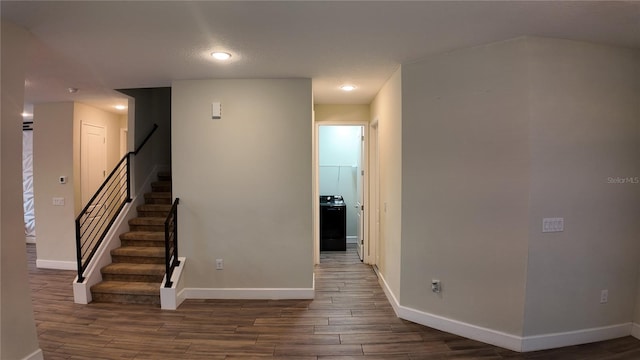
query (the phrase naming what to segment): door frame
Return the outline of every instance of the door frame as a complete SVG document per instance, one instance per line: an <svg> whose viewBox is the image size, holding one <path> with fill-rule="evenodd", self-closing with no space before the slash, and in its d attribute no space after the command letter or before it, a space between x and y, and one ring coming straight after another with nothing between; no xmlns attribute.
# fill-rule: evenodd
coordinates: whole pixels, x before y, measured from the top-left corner
<svg viewBox="0 0 640 360"><path fill-rule="evenodd" d="M379 261L380 251L380 164L379 160L380 156L379 148L379 121L376 117L369 125L369 159L370 173L368 178L370 187L369 198L370 211L369 246L369 250L368 255L370 259L369 265L377 265Z"/></svg>
<svg viewBox="0 0 640 360"><path fill-rule="evenodd" d="M363 160L362 169L366 172L363 180L364 202L364 232L365 246L363 263L372 264L376 257L371 257L368 250L370 218L369 189L369 130L370 122L364 121L348 121L343 122L337 121L330 121L314 122L313 148L313 174L313 199L312 203L313 209L312 213L314 217L313 221L314 225L313 244L313 260L315 265L320 264L319 207L319 132L320 126L362 126L364 130L364 144L365 152L363 155Z"/></svg>
<svg viewBox="0 0 640 360"><path fill-rule="evenodd" d="M83 136L84 132L84 126L90 126L100 128L104 131L104 151L103 168L106 175L107 162L108 154L107 131L106 126L92 123L85 121L81 121L80 132L80 195L82 207L84 207L93 194L85 194L85 184L86 178L84 172L83 166L84 160L83 156L86 156L85 151L85 146L87 139Z"/></svg>

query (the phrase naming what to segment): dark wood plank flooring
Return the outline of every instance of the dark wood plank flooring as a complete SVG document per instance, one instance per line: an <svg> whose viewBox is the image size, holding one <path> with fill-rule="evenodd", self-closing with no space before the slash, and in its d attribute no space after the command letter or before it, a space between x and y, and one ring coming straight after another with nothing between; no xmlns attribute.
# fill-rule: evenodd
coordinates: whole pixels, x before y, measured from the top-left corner
<svg viewBox="0 0 640 360"><path fill-rule="evenodd" d="M164 311L152 305L127 305L96 303L85 305L73 304L72 283L75 272L35 269L35 247L28 244L30 282L33 294L33 304L40 345L47 360L68 359L295 359L303 360L396 359L591 359L605 360L640 359L640 340L630 337L603 342L552 350L521 354L425 327L397 318L379 285L371 267L360 263L352 247L346 252L322 253L321 264L316 269L316 298L312 300L293 300L273 301L187 300L175 311Z"/></svg>

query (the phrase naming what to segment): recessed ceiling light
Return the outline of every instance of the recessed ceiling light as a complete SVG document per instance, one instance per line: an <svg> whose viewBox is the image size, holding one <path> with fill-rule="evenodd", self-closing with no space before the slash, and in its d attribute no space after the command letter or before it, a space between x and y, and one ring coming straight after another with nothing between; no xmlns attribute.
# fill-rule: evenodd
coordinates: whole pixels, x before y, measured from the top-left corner
<svg viewBox="0 0 640 360"><path fill-rule="evenodd" d="M78 92L78 88L69 87L68 89L67 89L69 93L73 94Z"/></svg>
<svg viewBox="0 0 640 360"><path fill-rule="evenodd" d="M340 86L340 88L341 90L346 91L352 91L356 89L356 86L347 84Z"/></svg>
<svg viewBox="0 0 640 360"><path fill-rule="evenodd" d="M127 108L125 105L115 105L114 108L118 110L123 110Z"/></svg>
<svg viewBox="0 0 640 360"><path fill-rule="evenodd" d="M233 56L229 53L225 52L212 52L211 55L214 59L224 61L229 59Z"/></svg>

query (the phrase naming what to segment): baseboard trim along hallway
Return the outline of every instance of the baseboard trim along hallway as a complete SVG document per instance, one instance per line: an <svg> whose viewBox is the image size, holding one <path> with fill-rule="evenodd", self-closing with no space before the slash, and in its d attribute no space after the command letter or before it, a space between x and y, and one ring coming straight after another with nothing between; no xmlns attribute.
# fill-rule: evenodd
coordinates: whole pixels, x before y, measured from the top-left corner
<svg viewBox="0 0 640 360"><path fill-rule="evenodd" d="M640 339L640 325L629 323L619 324L603 327L584 329L568 332L556 333L522 337L497 331L432 314L401 305L389 287L381 272L376 271L382 288L398 317L429 327L457 335L520 352L526 352L550 349L609 340L631 335Z"/></svg>
<svg viewBox="0 0 640 360"><path fill-rule="evenodd" d="M247 300L274 300L297 299L314 299L314 288L223 288L185 288L179 296L182 296L186 299L224 299Z"/></svg>

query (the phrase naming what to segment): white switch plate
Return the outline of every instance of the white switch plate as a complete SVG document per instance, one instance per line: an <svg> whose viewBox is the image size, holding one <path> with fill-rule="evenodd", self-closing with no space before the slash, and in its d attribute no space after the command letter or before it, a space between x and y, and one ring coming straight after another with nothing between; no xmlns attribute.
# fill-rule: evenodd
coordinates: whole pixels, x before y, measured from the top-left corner
<svg viewBox="0 0 640 360"><path fill-rule="evenodd" d="M212 119L221 119L221 103L219 102L213 102L212 105Z"/></svg>
<svg viewBox="0 0 640 360"><path fill-rule="evenodd" d="M52 202L54 206L64 206L65 204L65 199L62 197L53 197L53 198Z"/></svg>
<svg viewBox="0 0 640 360"><path fill-rule="evenodd" d="M606 289L601 291L600 303L603 304L607 303L608 301L608 290Z"/></svg>
<svg viewBox="0 0 640 360"><path fill-rule="evenodd" d="M543 218L543 226L542 231L543 233L552 232L562 232L564 229L564 219L562 218Z"/></svg>
<svg viewBox="0 0 640 360"><path fill-rule="evenodd" d="M222 270L224 265L223 264L223 259L216 259L216 270Z"/></svg>

